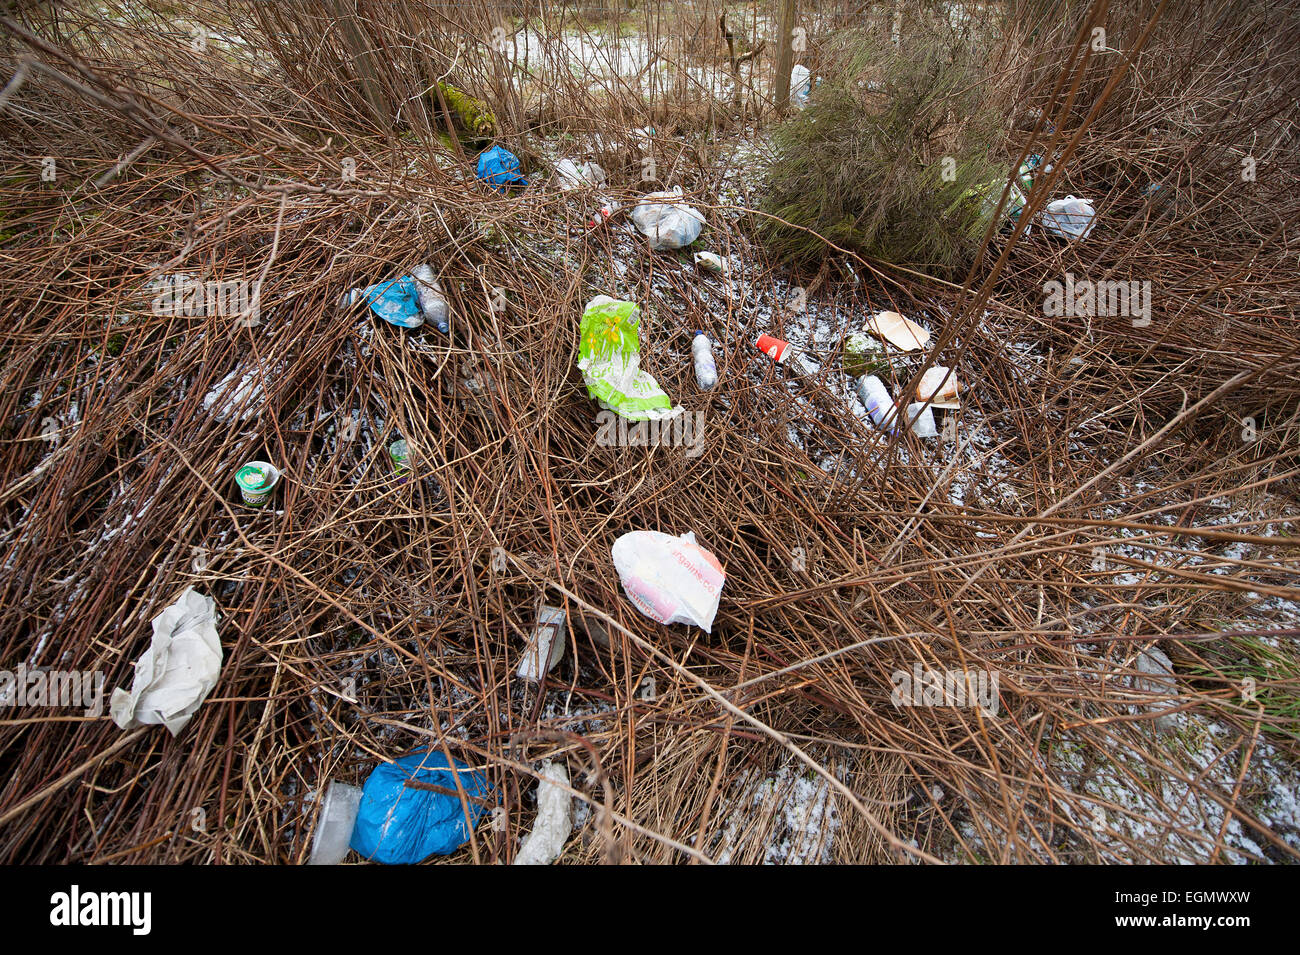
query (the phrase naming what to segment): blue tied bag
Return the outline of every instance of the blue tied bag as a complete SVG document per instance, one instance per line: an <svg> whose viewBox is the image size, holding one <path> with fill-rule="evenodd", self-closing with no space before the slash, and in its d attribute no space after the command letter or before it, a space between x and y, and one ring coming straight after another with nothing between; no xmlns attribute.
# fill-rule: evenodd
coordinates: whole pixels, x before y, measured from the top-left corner
<svg viewBox="0 0 1300 955"><path fill-rule="evenodd" d="M484 776L457 760L450 769L446 756L439 750L415 752L398 760L377 766L366 780L350 842L350 847L365 858L385 864L416 864L434 855L449 855L469 841L469 834L487 808L486 803L495 800L492 788ZM409 779L446 789L450 794L405 786ZM468 818L457 792L457 778L467 797Z"/></svg>
<svg viewBox="0 0 1300 955"><path fill-rule="evenodd" d="M480 154L477 163L477 177L504 191L507 185L528 185L527 180L519 172L521 164L515 155L501 146L494 146Z"/></svg>

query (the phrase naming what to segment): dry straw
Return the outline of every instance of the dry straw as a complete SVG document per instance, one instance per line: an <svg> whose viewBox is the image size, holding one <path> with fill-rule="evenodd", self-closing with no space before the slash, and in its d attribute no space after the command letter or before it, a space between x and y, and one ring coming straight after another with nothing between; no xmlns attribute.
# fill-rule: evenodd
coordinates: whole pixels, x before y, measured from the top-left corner
<svg viewBox="0 0 1300 955"><path fill-rule="evenodd" d="M1259 704L1240 693L1240 646L1295 641L1294 617L1269 616L1296 598L1294 530L1297 427L1295 81L1300 72L1295 4L1175 4L1143 17L1096 4L1068 23L1014 3L1008 36L1020 71L1015 146L1056 158L1027 215L1067 191L1092 199L1103 225L1081 246L995 232L963 284L829 250L819 273L790 277L753 242L745 192L721 175L724 138L770 121L766 54L734 65L716 25L720 4L643 4L624 26L661 52L631 70L577 73L559 43L609 28L589 11L435 3L308 4L110 5L106 14L34 6L5 16L0 259L0 663L105 672L108 687L127 685L154 616L190 584L218 600L225 657L220 684L178 740L66 711L0 710L0 859L11 862L303 862L310 847L317 793L331 778L358 784L375 763L430 744L486 771L504 800L504 825L482 824L456 861L509 861L531 822L536 760L567 758L575 790L590 808L563 861L762 861L795 832L814 834L789 854L836 861L989 860L1018 862L1223 859L1230 819L1272 859L1295 858L1295 847L1257 818L1244 782L1264 741L1296 756L1295 667L1263 671ZM797 385L748 346L759 333L798 330L781 308L793 281L805 289L811 313L838 330L883 307L923 319L935 334L925 361L955 367L965 387L957 441L931 445L866 429L833 362ZM711 219L706 237L740 274L731 297L672 256L648 253L620 219L589 231L590 198L538 187L507 197L472 182L473 141L459 138L436 100L439 79L490 105L501 139L538 170L555 133L588 143L623 200L660 184L682 185ZM602 447L574 361L581 303L610 289L643 303L645 360L671 396L706 415L701 456L679 448ZM724 562L728 579L713 635L653 625L623 598L608 552L617 534L640 528L693 533ZM1159 736L1132 678L1137 651L1158 642L1179 670L1178 706L1229 727L1227 788ZM396 275L429 261L452 302L453 336L402 331L335 304L346 290ZM1150 325L1122 316L1044 316L1044 283L1065 274L1152 282ZM974 708L893 706L894 674L917 666L997 674L997 715ZM257 316L158 314L146 281L174 272L258 290ZM539 691L513 675L540 601L566 608L572 650ZM243 509L230 474L253 459L275 463L285 477L267 508ZM700 396L691 379L690 333L699 327L720 343L721 388ZM631 130L653 125L659 183L643 184ZM857 4L826 4L808 21L810 38L853 19ZM248 386L222 419L204 397L230 375ZM1219 823L1204 829L1167 801L1169 780ZM1097 796L1084 777L1105 770L1143 800ZM412 480L396 482L386 448L401 436L412 448ZM736 23L726 21L750 51L767 35L767 13ZM1092 26L1105 24L1108 50L1092 50Z"/></svg>

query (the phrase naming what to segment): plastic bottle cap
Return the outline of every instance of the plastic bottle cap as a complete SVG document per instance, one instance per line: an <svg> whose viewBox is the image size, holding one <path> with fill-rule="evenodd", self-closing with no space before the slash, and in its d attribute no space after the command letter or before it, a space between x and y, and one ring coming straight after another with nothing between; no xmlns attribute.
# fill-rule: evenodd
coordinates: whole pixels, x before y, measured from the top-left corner
<svg viewBox="0 0 1300 955"><path fill-rule="evenodd" d="M700 336L706 334L701 330L696 330L694 334L696 335L694 336Z"/></svg>

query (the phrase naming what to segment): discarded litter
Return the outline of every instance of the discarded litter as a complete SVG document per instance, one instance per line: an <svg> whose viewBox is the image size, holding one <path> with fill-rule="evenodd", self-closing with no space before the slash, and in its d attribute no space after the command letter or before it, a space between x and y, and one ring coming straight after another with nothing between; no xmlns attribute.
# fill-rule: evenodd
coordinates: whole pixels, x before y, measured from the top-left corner
<svg viewBox="0 0 1300 955"><path fill-rule="evenodd" d="M692 341L692 353L694 370L698 387L703 391L708 391L716 386L718 379L715 361L712 352L711 342L703 331L697 330Z"/></svg>
<svg viewBox="0 0 1300 955"><path fill-rule="evenodd" d="M395 474L400 477L406 476L409 472L410 452L408 442L404 439L398 439L389 445L389 455L393 465Z"/></svg>
<svg viewBox="0 0 1300 955"><path fill-rule="evenodd" d="M330 781L321 799L318 821L314 835L308 865L336 865L344 859L348 851L363 791L358 787L343 783Z"/></svg>
<svg viewBox="0 0 1300 955"><path fill-rule="evenodd" d="M790 101L797 109L802 109L807 106L811 90L811 71L803 65L797 64L792 67L790 79Z"/></svg>
<svg viewBox="0 0 1300 955"><path fill-rule="evenodd" d="M908 405L904 413L904 418L913 434L923 438L935 437L938 433L931 407L922 402L916 402Z"/></svg>
<svg viewBox="0 0 1300 955"><path fill-rule="evenodd" d="M960 407L958 395L959 388L956 374L949 367L936 365L925 371L922 375L916 391L916 401L929 401L932 406L945 409L956 409Z"/></svg>
<svg viewBox="0 0 1300 955"><path fill-rule="evenodd" d="M414 281L418 304L424 319L428 321L444 334L450 334L449 317L449 305L436 278L430 265L421 263L412 270L411 277Z"/></svg>
<svg viewBox="0 0 1300 955"><path fill-rule="evenodd" d="M794 354L794 350L790 343L763 333L756 341L756 348L762 353L768 356L774 363L781 364Z"/></svg>
<svg viewBox="0 0 1300 955"><path fill-rule="evenodd" d="M586 187L600 187L606 184L606 175L602 167L598 164L593 162L578 164L570 159L566 158L560 160L555 167L555 175L561 189L567 191L574 189Z"/></svg>
<svg viewBox="0 0 1300 955"><path fill-rule="evenodd" d="M1041 154L1030 154L1020 166L1017 178L1017 182L1021 192L1027 195L1031 190L1038 175L1050 173L1052 169L1051 164L1043 165L1043 158ZM1016 209L1013 215L1018 215L1020 210Z"/></svg>
<svg viewBox="0 0 1300 955"><path fill-rule="evenodd" d="M513 153L501 146L493 146L480 154L477 161L477 177L504 192L511 185L527 186L528 182L520 173L520 162Z"/></svg>
<svg viewBox="0 0 1300 955"><path fill-rule="evenodd" d="M1049 203L1039 216L1039 220L1043 227L1060 237L1073 241L1087 238L1095 225L1096 211L1089 201L1072 195Z"/></svg>
<svg viewBox="0 0 1300 955"><path fill-rule="evenodd" d="M341 306L346 308L359 300L364 300L378 317L396 326L411 329L421 326L425 319L420 307L415 280L408 275L362 288L351 290L342 297Z"/></svg>
<svg viewBox="0 0 1300 955"><path fill-rule="evenodd" d="M516 671L519 677L530 682L537 683L559 663L564 654L566 644L565 611L561 608L545 605L538 610L538 620Z"/></svg>
<svg viewBox="0 0 1300 955"><path fill-rule="evenodd" d="M589 226L594 229L606 222L620 207L617 202L610 201L603 204L597 212L593 213L588 222Z"/></svg>
<svg viewBox="0 0 1300 955"><path fill-rule="evenodd" d="M235 478L245 505L252 507L263 507L268 500L281 479L281 472L274 466L264 461L250 461L242 466L236 471Z"/></svg>
<svg viewBox="0 0 1300 955"><path fill-rule="evenodd" d="M759 351L771 358L775 364L788 366L807 375L815 374L819 370L817 366L809 362L801 351L786 341L764 334L757 339L755 346Z"/></svg>
<svg viewBox="0 0 1300 955"><path fill-rule="evenodd" d="M725 258L711 252L696 252L693 257L694 264L705 271L717 273L724 275L728 274L730 267L729 261Z"/></svg>
<svg viewBox="0 0 1300 955"><path fill-rule="evenodd" d="M873 375L863 375L856 381L856 390L859 398L866 409L873 423L880 429L892 432L893 422L897 412L897 406L881 380Z"/></svg>
<svg viewBox="0 0 1300 955"><path fill-rule="evenodd" d="M860 332L847 335L844 340L842 355L842 367L845 372L855 378L868 374L873 374L886 371L889 365L887 356L882 345L869 335Z"/></svg>
<svg viewBox="0 0 1300 955"><path fill-rule="evenodd" d="M583 375L589 396L596 399L602 408L608 409L631 421L656 420L676 416L684 409L674 405L653 377L640 369L640 347L638 333L641 309L633 302L616 300L601 294L587 303L581 320L578 367Z"/></svg>
<svg viewBox="0 0 1300 955"><path fill-rule="evenodd" d="M131 690L114 689L110 702L110 714L117 725L124 730L145 725L163 724L174 737L182 730L217 682L223 655L217 628L218 618L215 601L191 588L186 589L177 600L152 620L153 632L150 645L135 663L135 674Z"/></svg>
<svg viewBox="0 0 1300 955"><path fill-rule="evenodd" d="M867 321L867 327L873 334L903 351L911 351L924 348L930 340L930 332L922 326L893 311L881 311L871 316Z"/></svg>
<svg viewBox="0 0 1300 955"><path fill-rule="evenodd" d="M450 332L448 303L429 264L420 264L415 267L410 274L361 288L352 289L343 295L340 301L340 308L348 308L358 301L365 301L376 316L393 325L409 329L419 328L427 320L445 334Z"/></svg>
<svg viewBox="0 0 1300 955"><path fill-rule="evenodd" d="M525 838L514 860L514 865L550 865L559 856L572 829L572 798L568 790L569 776L563 763L546 761L540 767L537 793L538 811L532 830Z"/></svg>
<svg viewBox="0 0 1300 955"><path fill-rule="evenodd" d="M961 200L980 198L982 202L981 211L985 219L991 219L1002 201L1002 193L1006 182L997 181L983 184L965 191L962 195ZM1027 199L1018 182L1014 181L1009 184L1007 197L1003 207L1003 214L1006 219L1004 226L1017 219L1027 203Z"/></svg>
<svg viewBox="0 0 1300 955"><path fill-rule="evenodd" d="M687 246L698 238L706 222L700 212L682 201L682 190L678 186L674 191L653 193L644 196L631 212L632 221L639 231L647 236L651 250L672 250Z"/></svg>
<svg viewBox="0 0 1300 955"><path fill-rule="evenodd" d="M349 845L364 858L386 864L416 864L434 855L449 855L468 842L471 831L495 797L486 777L458 760L450 766L442 751L432 750L412 754L376 767L366 781ZM464 789L464 805L458 792Z"/></svg>
<svg viewBox="0 0 1300 955"><path fill-rule="evenodd" d="M662 624L682 623L698 626L709 633L718 607L725 576L717 557L696 543L693 532L676 537L653 531L635 531L621 535L612 546L612 558L625 593L642 614Z"/></svg>

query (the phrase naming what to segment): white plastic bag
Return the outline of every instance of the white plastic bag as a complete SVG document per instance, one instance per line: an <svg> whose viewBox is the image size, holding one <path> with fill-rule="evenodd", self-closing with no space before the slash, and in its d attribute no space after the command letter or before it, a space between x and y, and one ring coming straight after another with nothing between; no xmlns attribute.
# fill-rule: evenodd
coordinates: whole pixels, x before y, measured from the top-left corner
<svg viewBox="0 0 1300 955"><path fill-rule="evenodd" d="M790 91L790 103L798 109L802 109L807 106L811 90L811 74L809 69L803 65L795 64L791 70Z"/></svg>
<svg viewBox="0 0 1300 955"><path fill-rule="evenodd" d="M698 626L709 633L718 608L725 575L716 557L696 543L693 532L676 537L654 531L637 531L624 534L613 543L612 557L625 593L642 614L662 624L682 623Z"/></svg>
<svg viewBox="0 0 1300 955"><path fill-rule="evenodd" d="M188 587L178 600L152 619L153 634L150 646L135 663L135 676L130 692L115 688L110 701L110 714L119 727L125 730L144 725L162 723L175 737L187 723L217 682L223 655L217 629L216 601Z"/></svg>
<svg viewBox="0 0 1300 955"><path fill-rule="evenodd" d="M699 211L682 202L682 189L678 187L673 191L648 194L632 210L631 219L639 231L648 237L650 248L654 250L671 250L681 248L695 241L705 225L705 220Z"/></svg>
<svg viewBox="0 0 1300 955"><path fill-rule="evenodd" d="M584 163L580 165L570 159L566 158L560 160L555 167L555 174L560 188L565 191L586 187L602 187L606 181L606 176L602 167L596 163Z"/></svg>
<svg viewBox="0 0 1300 955"><path fill-rule="evenodd" d="M1068 240L1086 239L1095 225L1096 215L1094 207L1087 200L1070 195L1063 199L1051 201L1040 214L1039 220L1043 227L1057 235Z"/></svg>

